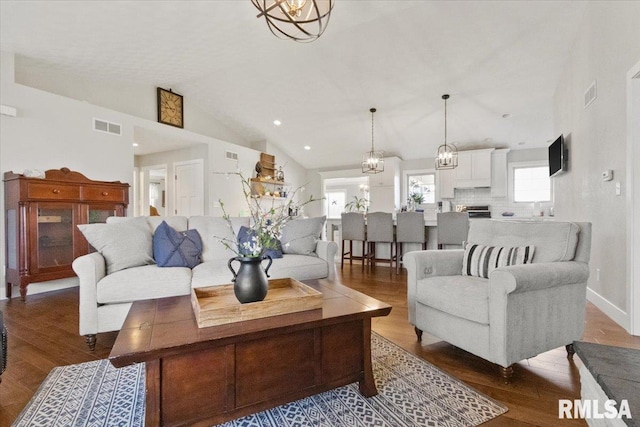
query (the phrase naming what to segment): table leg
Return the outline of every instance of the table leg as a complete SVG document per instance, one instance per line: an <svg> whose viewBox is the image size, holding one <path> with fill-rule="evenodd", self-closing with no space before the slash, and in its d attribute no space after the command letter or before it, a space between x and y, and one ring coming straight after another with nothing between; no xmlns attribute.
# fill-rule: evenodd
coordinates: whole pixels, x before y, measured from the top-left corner
<svg viewBox="0 0 640 427"><path fill-rule="evenodd" d="M147 427L155 427L161 425L161 402L160 377L161 373L159 360L155 360L146 362L146 402L145 425Z"/></svg>
<svg viewBox="0 0 640 427"><path fill-rule="evenodd" d="M378 393L375 383L372 366L371 351L371 318L363 319L363 355L364 359L363 364L363 380L359 382L359 389L361 394L366 397L371 397L377 395Z"/></svg>

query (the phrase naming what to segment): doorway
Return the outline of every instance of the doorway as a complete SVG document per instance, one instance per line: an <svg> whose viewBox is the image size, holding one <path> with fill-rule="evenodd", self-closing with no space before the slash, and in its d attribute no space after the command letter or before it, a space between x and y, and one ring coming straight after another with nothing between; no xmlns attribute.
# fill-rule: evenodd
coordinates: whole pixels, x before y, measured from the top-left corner
<svg viewBox="0 0 640 427"><path fill-rule="evenodd" d="M204 163L202 159L197 159L188 161L178 162L174 163L175 178L175 215L184 216L188 217L193 216L204 215Z"/></svg>
<svg viewBox="0 0 640 427"><path fill-rule="evenodd" d="M154 216L166 216L170 215L170 210L168 210L166 195L167 193L167 164L158 164L160 165L146 166L141 168L139 190L139 197L140 215L145 216L151 215Z"/></svg>

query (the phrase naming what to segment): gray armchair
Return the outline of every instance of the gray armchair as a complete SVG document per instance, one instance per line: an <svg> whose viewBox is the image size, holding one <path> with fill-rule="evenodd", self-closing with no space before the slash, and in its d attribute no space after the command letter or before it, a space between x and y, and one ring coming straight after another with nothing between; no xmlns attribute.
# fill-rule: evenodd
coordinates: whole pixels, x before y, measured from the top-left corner
<svg viewBox="0 0 640 427"><path fill-rule="evenodd" d="M591 238L591 224L549 221L503 221L478 219L470 222L467 243L494 247L518 247L534 245L531 263L497 268L488 274L488 278L463 275L463 259L468 262L472 257L465 257L465 250L431 250L410 252L404 256L408 274L407 287L409 322L414 325L419 341L424 331L478 356L501 366L505 382L509 383L513 370L511 364L566 344L569 357L573 355L572 341L581 339L584 325ZM479 261L475 268L485 266L484 260Z"/></svg>

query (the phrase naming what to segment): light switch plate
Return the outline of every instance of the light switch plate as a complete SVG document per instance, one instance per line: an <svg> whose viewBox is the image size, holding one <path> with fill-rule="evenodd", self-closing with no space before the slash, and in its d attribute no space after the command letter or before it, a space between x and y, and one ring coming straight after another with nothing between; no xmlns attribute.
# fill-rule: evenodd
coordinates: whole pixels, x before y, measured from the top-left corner
<svg viewBox="0 0 640 427"><path fill-rule="evenodd" d="M621 194L621 185L620 181L617 181L615 191L617 196L620 196Z"/></svg>

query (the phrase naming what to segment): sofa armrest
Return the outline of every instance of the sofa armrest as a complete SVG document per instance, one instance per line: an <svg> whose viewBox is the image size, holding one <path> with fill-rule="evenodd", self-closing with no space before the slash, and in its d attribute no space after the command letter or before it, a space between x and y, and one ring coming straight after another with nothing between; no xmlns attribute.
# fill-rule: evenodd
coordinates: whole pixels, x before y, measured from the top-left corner
<svg viewBox="0 0 640 427"><path fill-rule="evenodd" d="M76 258L72 263L72 267L79 279L79 321L80 335L97 334L98 322L97 283L106 276L106 263L104 257L99 253L96 252Z"/></svg>
<svg viewBox="0 0 640 427"><path fill-rule="evenodd" d="M460 249L455 249L451 250L435 250L413 251L403 255L403 262L407 270L407 298L409 321L411 324L415 324L415 299L417 291L418 281L427 277L461 275L462 269L464 250Z"/></svg>
<svg viewBox="0 0 640 427"><path fill-rule="evenodd" d="M335 256L337 252L338 248L337 244L332 241L318 240L315 251L318 257L326 261L328 265L328 280L336 280L336 275Z"/></svg>
<svg viewBox="0 0 640 427"><path fill-rule="evenodd" d="M582 283L586 283L589 277L589 268L587 264L573 261L561 262L538 263L519 265L496 269L490 274L490 288L495 289L500 289L504 294L524 292L571 284Z"/></svg>

